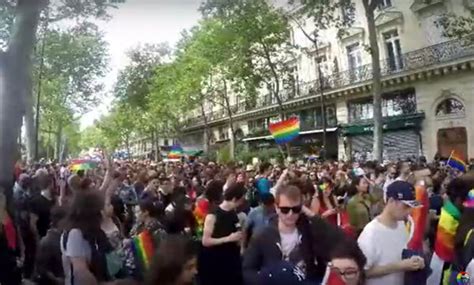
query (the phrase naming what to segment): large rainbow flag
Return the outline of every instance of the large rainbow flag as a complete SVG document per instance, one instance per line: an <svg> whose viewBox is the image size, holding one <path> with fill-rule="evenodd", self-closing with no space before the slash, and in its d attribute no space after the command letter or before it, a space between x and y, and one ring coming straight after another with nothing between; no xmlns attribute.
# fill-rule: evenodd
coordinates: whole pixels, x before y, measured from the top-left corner
<svg viewBox="0 0 474 285"><path fill-rule="evenodd" d="M139 266L144 270L148 269L152 260L154 253L154 249L153 238L149 231L145 230L133 238L133 249L136 261Z"/></svg>
<svg viewBox="0 0 474 285"><path fill-rule="evenodd" d="M451 263L454 258L454 245L455 235L458 227L461 214L459 210L451 201L446 200L442 209L437 229L435 244L435 251L432 258L430 266L433 272L429 277L427 283L429 285L438 285L442 282L441 284L448 284L448 279L450 274L450 270L443 271L444 265L446 263Z"/></svg>
<svg viewBox="0 0 474 285"><path fill-rule="evenodd" d="M168 159L180 159L183 155L183 148L178 144L173 145L173 146L168 154Z"/></svg>
<svg viewBox="0 0 474 285"><path fill-rule="evenodd" d="M300 122L298 118L294 117L287 120L278 122L270 125L269 130L275 140L277 144L285 144L290 142L299 136L300 128Z"/></svg>
<svg viewBox="0 0 474 285"><path fill-rule="evenodd" d="M453 150L447 162L447 165L462 172L465 172L467 168L467 166L463 159Z"/></svg>

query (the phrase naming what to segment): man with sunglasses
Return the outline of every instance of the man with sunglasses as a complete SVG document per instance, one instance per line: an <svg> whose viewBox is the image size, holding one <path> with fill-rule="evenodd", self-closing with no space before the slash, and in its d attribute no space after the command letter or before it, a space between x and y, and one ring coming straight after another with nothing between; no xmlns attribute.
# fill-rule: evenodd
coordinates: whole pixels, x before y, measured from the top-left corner
<svg viewBox="0 0 474 285"><path fill-rule="evenodd" d="M253 237L244 255L243 265L245 285L259 285L259 273L262 269L284 260L289 262L300 269L309 277L311 271L314 267L314 259L311 260L310 252L311 242L304 228L304 223L305 217L301 214L303 201L300 189L294 186L282 186L277 189L275 198L277 217L271 220L269 225L262 229L262 231Z"/></svg>
<svg viewBox="0 0 474 285"><path fill-rule="evenodd" d="M423 258L416 256L402 260L402 254L407 247L409 239L409 235L404 222L408 217L412 209L421 205L415 198L415 190L412 184L404 181L395 181L388 187L386 195L386 204L382 213L368 224L366 226L359 237L358 242L360 247L367 259L366 270L367 280L366 285L404 285L404 272L421 270L425 266Z"/></svg>

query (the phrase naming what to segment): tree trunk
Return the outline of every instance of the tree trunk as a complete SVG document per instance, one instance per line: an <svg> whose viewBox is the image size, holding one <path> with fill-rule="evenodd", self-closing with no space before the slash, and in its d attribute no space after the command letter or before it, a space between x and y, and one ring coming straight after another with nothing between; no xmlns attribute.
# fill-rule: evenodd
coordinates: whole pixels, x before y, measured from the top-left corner
<svg viewBox="0 0 474 285"><path fill-rule="evenodd" d="M28 78L29 83L26 88L25 109L24 122L25 126L26 140L26 149L27 159L28 163L32 163L35 159L39 159L36 156L36 151L38 146L35 144L39 143L36 140L37 138L35 125L34 120L33 104L33 100L31 84L31 80Z"/></svg>
<svg viewBox="0 0 474 285"><path fill-rule="evenodd" d="M374 11L376 7L376 1L371 1L370 5L367 0L363 0L367 20L372 64L373 84L372 88L373 96L373 110L374 130L373 134L374 138L373 149L373 159L374 159L380 162L383 160L383 132L382 109L382 91L381 78L380 57L380 53L377 38L377 33L374 16Z"/></svg>
<svg viewBox="0 0 474 285"><path fill-rule="evenodd" d="M204 127L204 152L207 153L209 152L210 146L210 140L211 136L210 135L210 131L207 118L204 107L204 101L203 99L200 105L201 109L201 113L203 117ZM200 97L203 98L203 97L204 96Z"/></svg>
<svg viewBox="0 0 474 285"><path fill-rule="evenodd" d="M276 69L275 65L273 61L266 45L262 41L261 43L264 51L265 57L269 66L275 83L275 87L271 89L271 91L275 97L277 101L277 103L279 107L279 111L280 117L282 121L286 118L284 118L284 113L283 102L280 96L280 78ZM285 143L287 159L291 156L291 147L290 143L287 143L286 145Z"/></svg>
<svg viewBox="0 0 474 285"><path fill-rule="evenodd" d="M58 162L61 163L63 162L66 157L67 153L67 139L64 135L61 140L60 146L60 150Z"/></svg>
<svg viewBox="0 0 474 285"><path fill-rule="evenodd" d="M63 138L62 131L63 131L62 122L60 121L58 126L56 135L55 154L55 159L58 161L62 160L61 159L61 152L62 136Z"/></svg>
<svg viewBox="0 0 474 285"><path fill-rule="evenodd" d="M235 143L236 145L235 138L235 133L234 126L233 113L230 104L227 92L227 85L226 80L223 80L224 84L224 99L229 118L229 127L231 132L230 139L230 157L232 161L235 159Z"/></svg>
<svg viewBox="0 0 474 285"><path fill-rule="evenodd" d="M130 146L129 137L128 133L125 138L126 146L128 157L128 159L131 159Z"/></svg>
<svg viewBox="0 0 474 285"><path fill-rule="evenodd" d="M27 68L31 66L31 56L34 48L40 13L43 1L33 0L18 0L15 15L15 21L13 25L8 48L6 52L0 55L0 187L6 190L7 198L10 204L13 175L15 160L15 155L17 148L17 139L20 133L22 119L24 112L24 100L26 80L31 71Z"/></svg>

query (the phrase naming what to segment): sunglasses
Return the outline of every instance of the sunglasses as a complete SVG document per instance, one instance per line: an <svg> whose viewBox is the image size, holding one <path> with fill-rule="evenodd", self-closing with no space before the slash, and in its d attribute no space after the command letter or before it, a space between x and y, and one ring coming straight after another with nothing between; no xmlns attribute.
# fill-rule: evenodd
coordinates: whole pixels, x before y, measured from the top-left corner
<svg viewBox="0 0 474 285"><path fill-rule="evenodd" d="M279 207L280 211L284 214L288 214L291 210L293 214L299 214L301 212L302 208L302 207L300 204L299 206L289 207Z"/></svg>

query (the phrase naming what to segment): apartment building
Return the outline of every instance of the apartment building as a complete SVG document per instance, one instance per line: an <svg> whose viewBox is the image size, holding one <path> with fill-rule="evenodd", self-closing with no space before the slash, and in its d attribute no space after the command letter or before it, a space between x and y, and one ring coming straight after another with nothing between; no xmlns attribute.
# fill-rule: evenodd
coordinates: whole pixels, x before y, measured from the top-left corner
<svg viewBox="0 0 474 285"><path fill-rule="evenodd" d="M377 38L380 50L383 88L384 144L384 159L393 159L424 155L430 159L437 154L447 158L453 148L466 159L474 158L474 46L474 38L449 39L444 37L442 29L434 23L445 13L454 13L458 15L472 15L474 8L474 0L384 0L376 13ZM303 155L321 147L323 139L321 97L323 96L327 121L326 138L326 149L329 156L341 159L356 157L371 159L373 136L373 107L371 93L372 75L370 54L366 48L369 44L366 20L361 0L353 0L355 7L355 22L340 39L335 30L322 31L319 35L317 49L305 36L300 27L310 32L314 30L310 20L292 24L292 41L302 48L295 61L287 63L294 69L294 84L284 90L283 98L286 116L299 116L301 124L300 137L291 145L295 153ZM263 148L276 147L268 131L268 124L279 120L279 110L275 99L263 92L254 106L248 106L231 97L237 141L252 148ZM226 110L208 107L205 111L211 135L210 140L213 147L218 147L229 140L229 125ZM203 146L205 141L204 120L199 111L188 120L181 139L190 144Z"/></svg>

